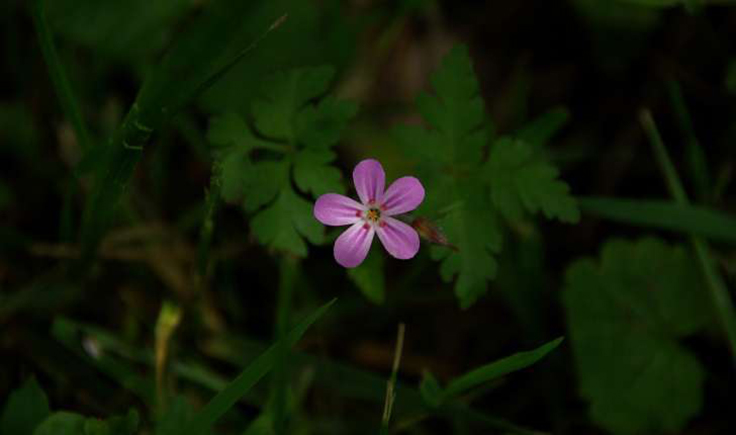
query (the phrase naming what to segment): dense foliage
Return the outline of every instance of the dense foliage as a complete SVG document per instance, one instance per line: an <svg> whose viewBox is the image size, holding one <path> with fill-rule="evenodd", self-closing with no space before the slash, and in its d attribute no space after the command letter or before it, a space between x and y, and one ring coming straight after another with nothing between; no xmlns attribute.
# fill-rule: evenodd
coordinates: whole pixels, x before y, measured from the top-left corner
<svg viewBox="0 0 736 435"><path fill-rule="evenodd" d="M0 97L0 435L402 434L497 433L723 434L733 430L736 377L736 272L733 179L736 131L736 6L732 0L402 1L284 0L9 0L3 13ZM393 191L400 213L371 198L328 209L334 216L318 220L315 203L326 194L363 195L410 174L411 189ZM357 265L336 262L344 228L331 227L333 218L381 239L362 251ZM361 161L373 167L372 179L352 172ZM389 241L390 221L405 229Z"/></svg>

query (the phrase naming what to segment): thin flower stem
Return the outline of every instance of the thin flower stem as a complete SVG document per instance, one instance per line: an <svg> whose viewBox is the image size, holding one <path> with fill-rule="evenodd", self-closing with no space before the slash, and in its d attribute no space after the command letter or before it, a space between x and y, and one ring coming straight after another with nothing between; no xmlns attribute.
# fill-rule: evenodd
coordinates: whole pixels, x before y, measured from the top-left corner
<svg viewBox="0 0 736 435"><path fill-rule="evenodd" d="M707 286L710 292L710 297L720 323L725 332L732 356L734 367L736 367L736 314L727 289L713 262L708 245L702 238L690 234L690 240L696 255L698 262L706 280ZM688 205L689 201L675 168L662 141L658 130L649 110L643 109L640 113L640 121L648 137L655 156L665 179L668 189L675 200L679 204Z"/></svg>
<svg viewBox="0 0 736 435"><path fill-rule="evenodd" d="M382 419L381 429L379 433L382 435L388 435L389 431L389 424L394 402L396 396L395 387L396 384L398 371L402 355L405 332L405 324L400 323L398 327L397 338L391 376L387 384L386 394Z"/></svg>
<svg viewBox="0 0 736 435"><path fill-rule="evenodd" d="M280 261L279 268L279 288L276 317L276 340L281 341L289 331L294 288L299 272L299 263L297 259L283 255ZM286 433L287 425L287 411L286 407L289 382L288 357L289 347L283 347L278 350L278 356L275 365L272 385L273 427L276 434Z"/></svg>
<svg viewBox="0 0 736 435"><path fill-rule="evenodd" d="M80 111L78 102L74 95L72 88L59 58L48 23L45 16L45 0L35 0L32 8L33 21L38 36L40 47L58 98L66 116L72 124L76 134L77 140L82 150L86 152L92 148L92 144L87 128Z"/></svg>

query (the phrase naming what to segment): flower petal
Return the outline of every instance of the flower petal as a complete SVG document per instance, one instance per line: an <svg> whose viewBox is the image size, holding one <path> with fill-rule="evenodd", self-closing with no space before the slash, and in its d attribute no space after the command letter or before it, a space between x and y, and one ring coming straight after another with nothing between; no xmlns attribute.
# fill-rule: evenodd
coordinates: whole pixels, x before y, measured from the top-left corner
<svg viewBox="0 0 736 435"><path fill-rule="evenodd" d="M320 196L315 203L313 211L315 218L323 224L331 226L336 226L349 225L361 220L360 214L362 214L364 207L356 201L348 197L339 194L329 193Z"/></svg>
<svg viewBox="0 0 736 435"><path fill-rule="evenodd" d="M378 227L376 231L380 240L387 251L394 257L400 259L409 259L414 257L418 251L420 246L420 241L417 233L410 225L393 218L387 217L382 219L382 223Z"/></svg>
<svg viewBox="0 0 736 435"><path fill-rule="evenodd" d="M414 210L420 205L423 200L425 195L425 191L420 181L416 177L407 176L400 178L393 182L385 193L382 202L383 213L388 216L404 213Z"/></svg>
<svg viewBox="0 0 736 435"><path fill-rule="evenodd" d="M375 232L373 227L363 222L359 222L354 224L341 234L334 243L334 256L337 262L342 266L348 268L352 268L357 266L363 262L369 250Z"/></svg>
<svg viewBox="0 0 736 435"><path fill-rule="evenodd" d="M385 173L381 165L377 160L371 159L367 159L360 162L355 168L353 174L353 179L355 187L359 197L363 204L368 204L372 201L380 202L383 197L385 186Z"/></svg>

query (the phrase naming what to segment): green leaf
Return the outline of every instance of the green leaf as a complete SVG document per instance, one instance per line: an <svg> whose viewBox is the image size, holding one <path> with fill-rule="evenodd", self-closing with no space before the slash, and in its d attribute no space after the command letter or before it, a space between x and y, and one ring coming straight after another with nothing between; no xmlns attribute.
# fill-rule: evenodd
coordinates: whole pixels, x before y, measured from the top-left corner
<svg viewBox="0 0 736 435"><path fill-rule="evenodd" d="M188 435L199 435L205 432L263 377L269 372L280 356L282 347L291 348L297 343L309 327L316 321L331 307L335 300L333 299L310 315L289 332L283 339L273 345L248 366L245 370L196 414L184 433Z"/></svg>
<svg viewBox="0 0 736 435"><path fill-rule="evenodd" d="M493 255L501 250L502 236L495 216L486 199L485 191L480 183L467 182L458 184L455 189L457 197L461 203L436 222L444 229L449 240L457 246L457 252L444 248L433 248L432 255L435 260L441 260L440 273L444 281L451 281L454 275L458 275L455 292L463 309L470 307L486 290L486 281L496 277L497 263Z"/></svg>
<svg viewBox="0 0 736 435"><path fill-rule="evenodd" d="M294 161L294 179L297 185L302 191L311 193L316 197L325 193L345 193L345 188L342 182L342 174L338 169L329 165L335 158L335 154L329 150L306 148L296 154Z"/></svg>
<svg viewBox="0 0 736 435"><path fill-rule="evenodd" d="M360 266L347 270L347 274L367 299L376 304L382 304L385 299L384 255L375 249L371 249L366 259Z"/></svg>
<svg viewBox="0 0 736 435"><path fill-rule="evenodd" d="M524 210L530 213L543 212L546 218L556 218L564 222L575 223L579 220L579 212L575 198L570 195L567 184L557 179L558 175L556 168L537 157L532 147L523 142L502 138L497 141L491 149L485 172L490 184L491 199L496 207L510 220L517 220L523 217Z"/></svg>
<svg viewBox="0 0 736 435"><path fill-rule="evenodd" d="M101 420L93 418L88 418L84 424L84 435L135 435L137 431L139 423L139 417L137 411L131 409L126 416L112 417L106 420Z"/></svg>
<svg viewBox="0 0 736 435"><path fill-rule="evenodd" d="M159 421L156 425L155 431L155 435L178 435L184 433L188 426L194 413L190 405L183 396L177 396L169 405Z"/></svg>
<svg viewBox="0 0 736 435"><path fill-rule="evenodd" d="M251 224L252 231L259 242L279 251L288 251L300 256L307 256L307 247L302 238L303 237L315 244L323 243L324 233L324 227L313 217L312 204L303 199L287 187L281 190L278 197L274 203L253 217Z"/></svg>
<svg viewBox="0 0 736 435"><path fill-rule="evenodd" d="M253 212L267 206L252 218L251 227L257 240L273 249L303 256L307 255L306 239L313 243L323 243L324 227L313 218L312 204L295 193L291 186L291 177L300 191L315 196L330 192L345 192L340 171L329 164L335 160L335 154L328 149L336 144L346 124L356 113L356 106L352 103L327 97L317 101L328 89L334 73L333 67L301 68L275 74L265 80L263 95L252 104L255 131L266 139L258 139L242 119L231 113L212 120L208 139L216 147L222 164L222 191L224 200L232 202L243 198L245 212ZM255 160L250 152L257 148L276 151L275 160Z"/></svg>
<svg viewBox="0 0 736 435"><path fill-rule="evenodd" d="M728 215L709 208L693 205L683 205L672 201L658 200L642 200L596 197L577 197L583 212L618 222L645 227L695 234L717 241L736 243L736 219Z"/></svg>
<svg viewBox="0 0 736 435"><path fill-rule="evenodd" d="M85 424L85 419L83 416L76 414L62 411L54 413L47 418L37 427L33 433L33 435L86 435L84 430Z"/></svg>
<svg viewBox="0 0 736 435"><path fill-rule="evenodd" d="M277 72L266 80L262 87L268 91L259 99L253 103L252 110L256 129L263 135L272 139L294 142L296 138L296 121L297 115L307 104L311 100L315 99L326 92L334 75L334 68L327 66L322 67L294 69L286 72Z"/></svg>
<svg viewBox="0 0 736 435"><path fill-rule="evenodd" d="M514 137L518 140L530 144L537 147L548 143L550 139L564 127L569 120L570 114L566 108L562 107L558 107L547 112L522 128Z"/></svg>
<svg viewBox="0 0 736 435"><path fill-rule="evenodd" d="M457 46L444 58L438 71L430 79L436 95L422 94L417 98L417 108L431 130L416 126L400 126L394 129L393 137L406 156L417 164L417 171L428 195L417 213L428 215L440 225L449 242L458 249L432 248L432 258L442 261L439 274L448 282L456 278L455 292L463 308L469 307L487 290L487 281L495 278L497 265L494 255L501 250L502 234L497 217L499 211L508 217L519 218L524 210L534 213L540 210L548 217L574 222L579 216L575 200L569 195L567 185L557 179L557 170L533 154L529 145L509 145L505 139L497 142L487 163L483 158L492 127L487 119L467 47ZM565 122L567 115L564 110L554 109L519 134L537 143L545 142Z"/></svg>
<svg viewBox="0 0 736 435"><path fill-rule="evenodd" d="M259 148L269 149L273 146L268 142L255 137L246 123L240 116L234 113L229 113L212 118L208 129L207 138L210 144L214 145L218 149L233 147L239 151L246 153Z"/></svg>
<svg viewBox="0 0 736 435"><path fill-rule="evenodd" d="M572 348L577 367L581 395L590 402L590 415L597 423L615 434L679 432L702 408L704 369L694 356L678 343L678 339L697 332L710 322L711 313L699 291L704 284L692 258L684 249L668 245L656 239L646 239L636 242L614 240L605 244L598 262L592 259L578 260L568 268L563 296Z"/></svg>
<svg viewBox="0 0 736 435"><path fill-rule="evenodd" d="M317 147L326 148L331 147L337 144L347 124L357 113L358 109L356 104L350 101L340 100L328 96L322 100L319 104L306 106L299 114L296 119L297 137L300 143L310 147Z"/></svg>
<svg viewBox="0 0 736 435"><path fill-rule="evenodd" d="M545 344L534 350L516 353L510 356L475 369L457 378L450 382L446 389L446 396L456 396L476 386L489 382L512 372L520 370L530 366L534 364L556 348L557 348L564 338L560 337Z"/></svg>
<svg viewBox="0 0 736 435"><path fill-rule="evenodd" d="M441 138L442 151L434 157L448 163L463 164L475 164L482 159L482 149L486 145L487 135L484 124L485 118L484 106L467 48L463 46L456 46L443 60L439 70L434 73L431 80L436 96L425 93L420 94L416 101L417 107L424 118Z"/></svg>
<svg viewBox="0 0 736 435"><path fill-rule="evenodd" d="M419 388L420 395L425 403L432 408L437 408L441 405L445 398L445 393L436 378L429 372L425 371Z"/></svg>
<svg viewBox="0 0 736 435"><path fill-rule="evenodd" d="M22 387L12 392L9 397L4 407L0 420L0 433L4 434L25 435L31 435L36 427L47 418L50 413L47 397L34 378L29 378Z"/></svg>

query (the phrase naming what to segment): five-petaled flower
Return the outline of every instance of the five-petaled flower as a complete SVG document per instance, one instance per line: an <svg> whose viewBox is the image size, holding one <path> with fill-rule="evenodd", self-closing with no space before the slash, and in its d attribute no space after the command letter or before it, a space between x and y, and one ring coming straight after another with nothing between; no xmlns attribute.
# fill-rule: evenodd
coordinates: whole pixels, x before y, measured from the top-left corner
<svg viewBox="0 0 736 435"><path fill-rule="evenodd" d="M331 226L351 226L337 238L334 247L334 256L337 262L344 267L351 268L358 266L366 257L375 233L385 248L394 257L400 259L409 259L415 256L419 249L420 241L417 232L409 225L391 216L412 211L420 205L424 198L425 192L423 186L417 178L408 176L397 179L385 190L385 173L380 163L372 158L360 162L353 171L353 179L360 203L348 197L333 193L324 194L317 199L314 208L314 215L321 223Z"/></svg>

